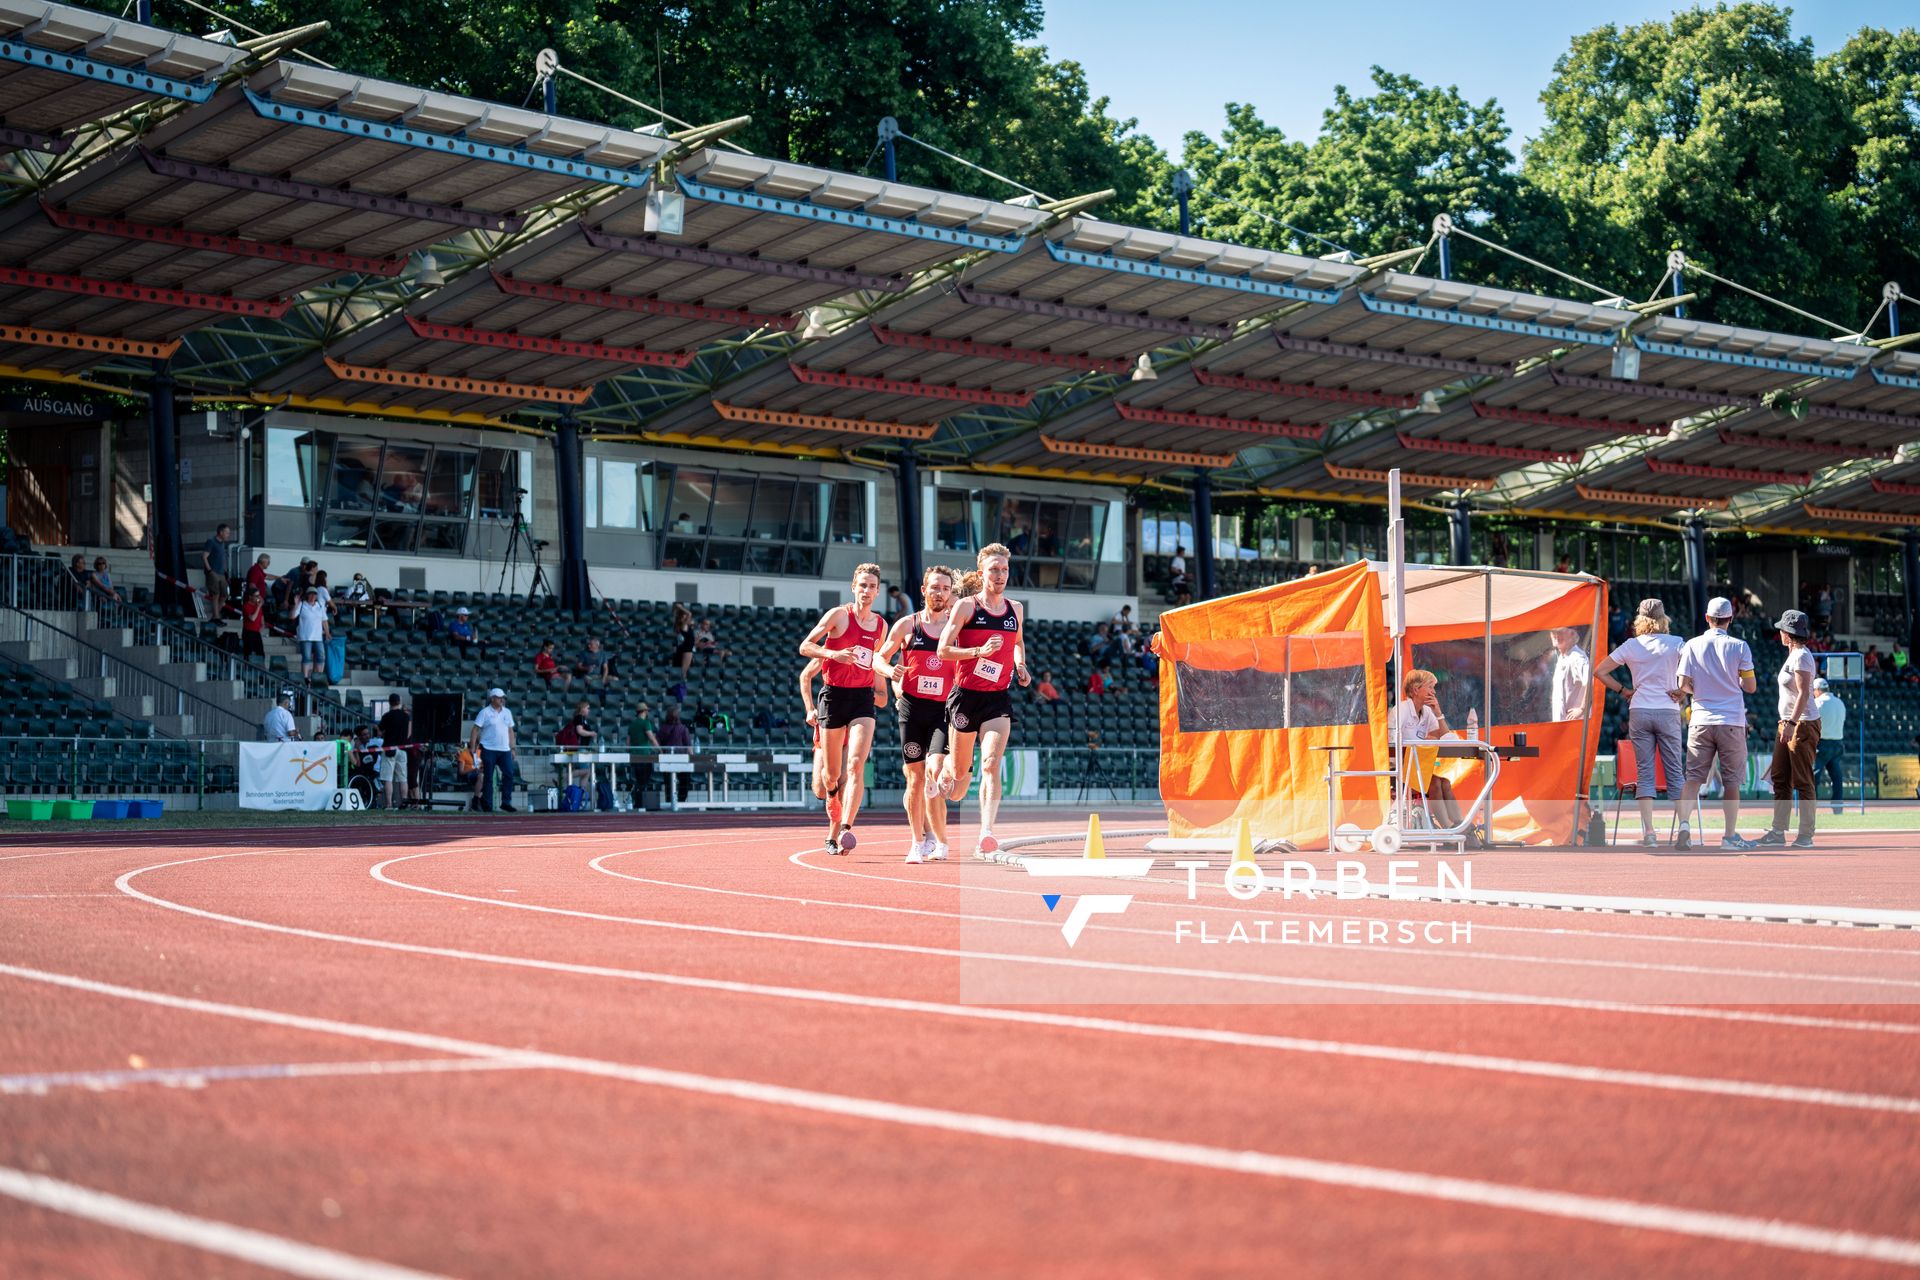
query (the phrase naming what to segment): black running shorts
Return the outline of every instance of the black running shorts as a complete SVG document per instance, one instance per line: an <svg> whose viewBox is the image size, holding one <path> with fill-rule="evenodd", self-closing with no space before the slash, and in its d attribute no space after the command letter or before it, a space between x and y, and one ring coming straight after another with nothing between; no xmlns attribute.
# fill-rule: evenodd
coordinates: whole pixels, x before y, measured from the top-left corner
<svg viewBox="0 0 1920 1280"><path fill-rule="evenodd" d="M829 729L842 729L861 719L872 719L875 714L873 689L869 686L847 686L827 685L821 699L824 728Z"/></svg>
<svg viewBox="0 0 1920 1280"><path fill-rule="evenodd" d="M1011 724L1014 718L1009 690L984 691L972 690L956 686L948 699L948 721L950 733L976 732L995 719L1005 719Z"/></svg>
<svg viewBox="0 0 1920 1280"><path fill-rule="evenodd" d="M928 699L907 695L897 699L899 727L903 757L908 764L923 761L927 756L943 753L946 734L947 702L942 699Z"/></svg>

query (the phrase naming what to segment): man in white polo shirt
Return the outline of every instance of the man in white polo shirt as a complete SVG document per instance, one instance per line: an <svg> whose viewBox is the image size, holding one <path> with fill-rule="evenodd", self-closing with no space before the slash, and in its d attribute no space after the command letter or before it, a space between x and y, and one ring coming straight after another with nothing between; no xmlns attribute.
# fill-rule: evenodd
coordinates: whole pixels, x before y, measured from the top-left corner
<svg viewBox="0 0 1920 1280"><path fill-rule="evenodd" d="M513 755L515 736L513 714L506 706L504 690L496 687L489 690L488 703L475 717L470 745L480 756L480 809L485 812L492 812L492 774L497 767L502 773L502 812L516 812L511 800L515 769Z"/></svg>
<svg viewBox="0 0 1920 1280"><path fill-rule="evenodd" d="M1745 777L1747 759L1745 694L1756 691L1755 663L1749 645L1727 631L1734 612L1730 599L1715 596L1707 605L1707 630L1682 646L1673 697L1692 696L1687 745L1686 779L1679 809L1679 829L1674 848L1685 849L1691 846L1690 817L1717 758L1723 790L1723 849L1751 850L1756 844L1738 833L1739 793Z"/></svg>

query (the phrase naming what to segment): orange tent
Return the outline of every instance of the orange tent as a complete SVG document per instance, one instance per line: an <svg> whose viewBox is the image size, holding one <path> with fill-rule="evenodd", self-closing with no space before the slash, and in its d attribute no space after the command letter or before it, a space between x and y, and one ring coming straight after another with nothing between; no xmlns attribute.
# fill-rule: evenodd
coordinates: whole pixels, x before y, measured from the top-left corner
<svg viewBox="0 0 1920 1280"><path fill-rule="evenodd" d="M1360 562L1338 570L1163 613L1154 645L1161 656L1161 783L1172 837L1231 836L1245 817L1258 839L1285 839L1303 848L1327 845L1330 759L1347 771L1385 770L1390 766L1388 664L1393 649L1388 627L1390 580L1385 564ZM1471 710L1497 745L1521 731L1540 755L1505 762L1491 800L1495 838L1541 844L1570 842L1598 747L1598 687L1588 683L1583 706L1565 708L1556 722L1551 687L1565 628L1589 656L1605 623L1606 585L1592 577L1492 569L1408 566L1404 668L1434 671L1442 707L1455 730L1465 730ZM1387 780L1349 777L1340 782L1335 821L1371 830L1388 812ZM1479 766L1469 766L1454 783L1464 805L1484 785Z"/></svg>

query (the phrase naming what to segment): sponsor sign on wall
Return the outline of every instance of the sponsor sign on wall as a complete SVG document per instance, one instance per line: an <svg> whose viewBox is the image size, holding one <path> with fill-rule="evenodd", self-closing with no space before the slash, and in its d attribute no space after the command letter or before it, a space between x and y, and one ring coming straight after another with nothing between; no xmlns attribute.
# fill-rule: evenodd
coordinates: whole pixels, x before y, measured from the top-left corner
<svg viewBox="0 0 1920 1280"><path fill-rule="evenodd" d="M333 743L290 742L286 743L240 743L238 764L239 802L241 808L273 810L318 810L331 807L335 792L339 789L337 744Z"/></svg>

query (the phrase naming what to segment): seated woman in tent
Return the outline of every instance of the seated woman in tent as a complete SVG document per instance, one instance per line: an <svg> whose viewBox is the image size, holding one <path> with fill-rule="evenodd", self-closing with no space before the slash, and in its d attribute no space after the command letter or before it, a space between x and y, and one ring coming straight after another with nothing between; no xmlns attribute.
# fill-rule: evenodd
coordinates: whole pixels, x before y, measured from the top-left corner
<svg viewBox="0 0 1920 1280"><path fill-rule="evenodd" d="M1392 735L1397 747L1406 746L1404 779L1411 789L1410 802L1423 795L1435 824L1441 827L1457 827L1462 822L1462 812L1450 782L1435 772L1435 759L1432 754L1419 751L1416 744L1436 741L1448 735L1449 727L1437 699L1437 679L1431 671L1417 669L1407 672L1403 681L1404 698L1397 704Z"/></svg>

